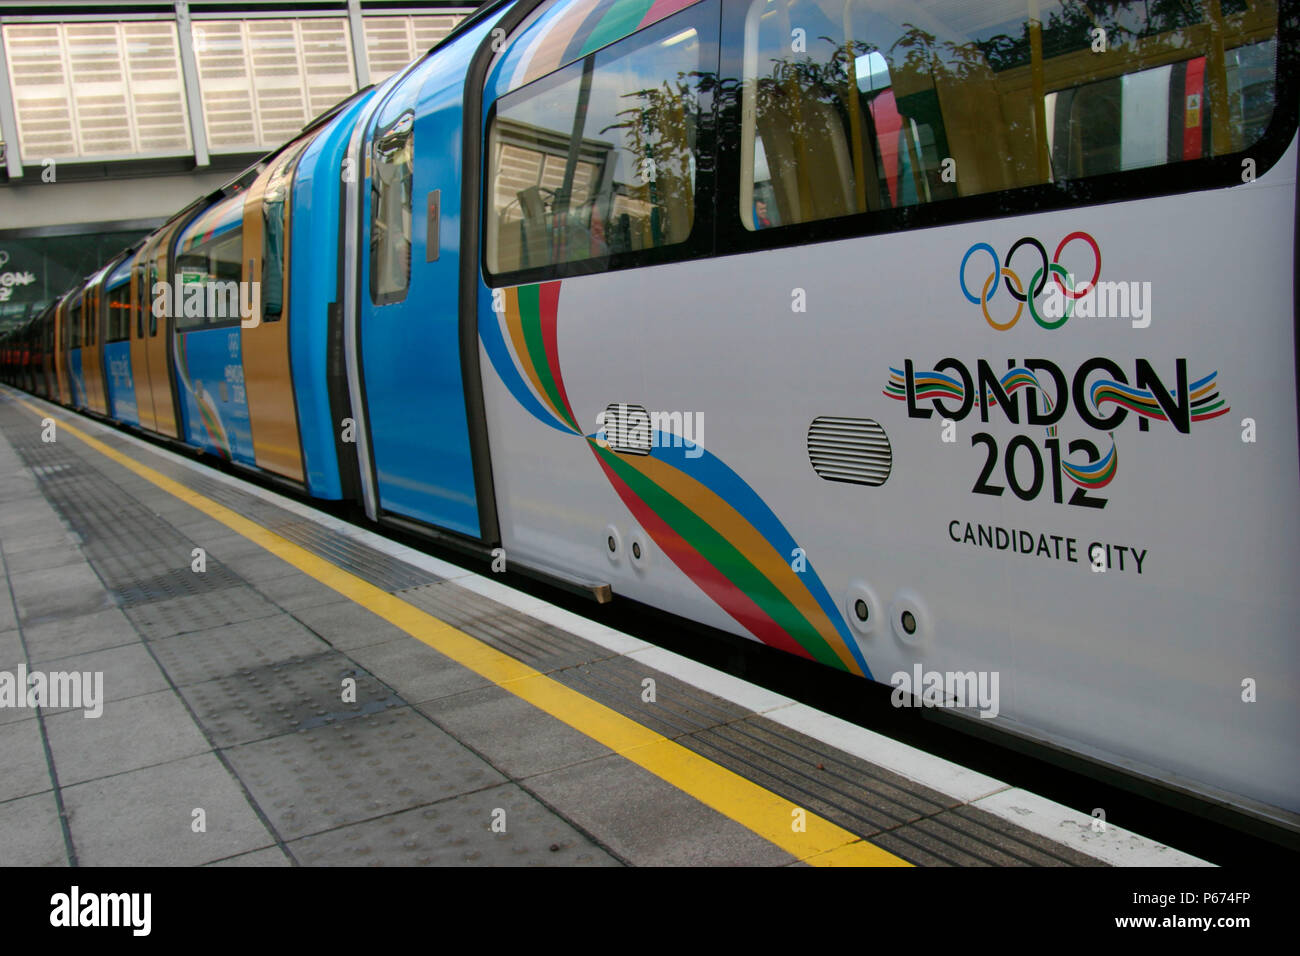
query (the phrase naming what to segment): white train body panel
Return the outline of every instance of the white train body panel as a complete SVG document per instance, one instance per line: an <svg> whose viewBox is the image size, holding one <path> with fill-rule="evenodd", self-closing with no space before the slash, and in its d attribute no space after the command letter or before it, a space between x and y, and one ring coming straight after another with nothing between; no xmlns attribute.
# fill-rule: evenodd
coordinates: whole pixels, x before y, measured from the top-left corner
<svg viewBox="0 0 1300 956"><path fill-rule="evenodd" d="M999 695L994 720L1207 793L1220 790L1291 811L1300 810L1300 588L1300 532L1293 293L1296 148L1263 176L1240 186L563 279L558 293L558 361L571 406L585 436L596 434L598 413L617 402L704 416L703 446L744 480L788 529L842 614L876 681L921 670L997 674ZM488 372L485 389L503 544L512 557L612 584L615 592L745 636L754 636L653 542L596 462L589 439L543 426ZM1160 419L1141 431L1137 413L1110 429L1097 430L1070 405L1056 427L1061 454L1078 464L1089 456L1065 452L1071 440L1088 439L1105 455L1113 437L1117 463L1102 509L1069 505L1076 485L1065 479L1060 503L1054 500L1045 426L1028 424L1023 390L1016 425L995 405L983 423L978 403L948 431L932 400L888 397L891 372L910 360L918 373L954 357L974 374L981 358L1000 375L1028 360L1049 360L1071 380L1081 364L1097 356L1114 362L1132 384L1141 359L1171 391L1182 359L1190 384L1213 373L1227 412L1190 424L1186 434ZM1093 236L1102 255L1100 280L1150 283L1150 321L1076 316L1050 331L1024 315L1013 328L996 331L960 290L957 271L969 246L988 242L1002 257L1021 236L1036 237L1048 251L1080 230ZM806 442L810 423L820 416L872 419L885 429L892 449L892 472L880 487L823 480L812 469ZM1033 498L972 493L989 456L979 432L993 437L999 451L987 484L1006 487L1005 448L1018 435L1017 478L1023 491L1033 486L1030 442L1045 461L1042 488ZM1033 534L1035 555L963 541L967 523ZM879 603L869 633L852 626L853 596L863 584ZM1109 569L1094 573L1085 550L1094 542L1111 546ZM1086 244L1075 242L1061 262L1085 272ZM972 287L983 281L988 259L975 255L966 270ZM627 553L632 537L649 544L644 568ZM898 619L911 608L917 633L905 635ZM610 526L621 540L617 560L607 553Z"/></svg>

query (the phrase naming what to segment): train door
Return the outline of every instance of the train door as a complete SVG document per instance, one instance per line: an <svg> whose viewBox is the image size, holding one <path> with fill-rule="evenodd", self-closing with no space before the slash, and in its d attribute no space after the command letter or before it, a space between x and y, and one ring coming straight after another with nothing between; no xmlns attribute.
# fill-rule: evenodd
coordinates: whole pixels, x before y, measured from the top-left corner
<svg viewBox="0 0 1300 956"><path fill-rule="evenodd" d="M289 239L292 174L297 160L310 138L304 138L276 156L248 190L243 203L243 277L252 313L240 331L244 378L256 465L298 482L305 481L289 349L290 317L288 294Z"/></svg>
<svg viewBox="0 0 1300 956"><path fill-rule="evenodd" d="M171 364L170 336L173 323L171 308L150 310L146 320L148 334L145 346L154 411L155 429L158 433L171 437L180 437ZM172 276L170 251L179 223L174 223L171 227L164 229L149 261L151 291L157 282L171 289ZM162 315L154 314L161 311Z"/></svg>
<svg viewBox="0 0 1300 956"><path fill-rule="evenodd" d="M102 270L91 282L86 293L83 311L86 327L82 359L84 376L86 384L86 404L89 409L100 414L107 414L108 408L106 398L102 359L103 323L102 319L103 281L107 270Z"/></svg>
<svg viewBox="0 0 1300 956"><path fill-rule="evenodd" d="M53 352L52 362L53 370L53 389L56 400L63 405L70 404L71 390L68 367L68 325L66 309L69 297L65 297L58 302L54 313Z"/></svg>
<svg viewBox="0 0 1300 956"><path fill-rule="evenodd" d="M374 114L364 139L366 177L362 183L359 310L360 377L370 456L361 469L370 469L367 513L382 511L479 538L481 526L461 361L462 347L458 307L460 186L460 152L448 145L461 143L465 72L482 28L418 66L389 92Z"/></svg>
<svg viewBox="0 0 1300 956"><path fill-rule="evenodd" d="M132 259L130 279L130 292L131 312L129 348L132 386L136 401L138 424L143 430L158 431L148 366L148 327L157 320L153 316L152 278L150 265L152 250L157 240L152 238Z"/></svg>
<svg viewBox="0 0 1300 956"><path fill-rule="evenodd" d="M57 304L50 307L40 321L40 344L39 371L37 382L39 395L48 399L53 399L56 393L55 378L55 319L57 308Z"/></svg>
<svg viewBox="0 0 1300 956"><path fill-rule="evenodd" d="M84 290L78 289L69 297L65 309L67 370L71 405L75 408L82 408L85 404L85 383L82 362L82 351L84 336Z"/></svg>
<svg viewBox="0 0 1300 956"><path fill-rule="evenodd" d="M773 602L774 623L742 609L744 589L770 588L799 602L803 584L775 549L744 557L734 540L761 541L752 528L777 526L757 509L732 514L717 486L725 469L702 448L702 424L714 377L747 369L747 349L767 333L752 326L707 360L679 346L678 341L713 323L719 309L747 310L747 296L724 302L684 264L712 252L713 162L711 135L719 11L716 3L624 2L584 9L576 4L550 6L527 24L495 58L484 85L482 268L475 270L477 330L486 359L482 374L503 547L518 562L554 563L638 600L681 608L716 627L733 626L737 613L776 641L794 645L795 614ZM644 373L656 357L672 363L675 388ZM744 392L733 387L727 397L741 402ZM747 442L762 448L757 428Z"/></svg>
<svg viewBox="0 0 1300 956"><path fill-rule="evenodd" d="M127 254L108 275L104 283L104 311L105 315L103 356L107 414L118 421L139 425L139 418L131 369L131 338L133 319L130 284L134 254Z"/></svg>
<svg viewBox="0 0 1300 956"><path fill-rule="evenodd" d="M249 465L254 464L241 344L241 322L249 304L247 287L243 281L246 245L243 238L244 194L237 194L213 204L181 231L175 244L175 278L179 288L172 309L174 329L175 368L182 440L211 454Z"/></svg>

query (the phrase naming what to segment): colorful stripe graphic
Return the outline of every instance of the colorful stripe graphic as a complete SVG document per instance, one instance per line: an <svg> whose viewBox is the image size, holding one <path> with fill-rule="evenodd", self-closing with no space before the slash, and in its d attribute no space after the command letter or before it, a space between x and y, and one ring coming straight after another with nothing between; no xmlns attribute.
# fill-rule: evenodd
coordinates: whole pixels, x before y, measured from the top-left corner
<svg viewBox="0 0 1300 956"><path fill-rule="evenodd" d="M1100 415L1104 403L1118 405L1146 418L1166 422L1167 417L1150 388L1142 389L1107 379L1093 383L1089 391L1089 399ZM1189 385L1191 421L1203 421L1221 416L1230 411L1217 390L1217 370ZM1180 402L1180 398L1176 392L1172 396L1176 404Z"/></svg>
<svg viewBox="0 0 1300 956"><path fill-rule="evenodd" d="M512 395L540 422L585 439L602 472L635 519L670 560L736 622L763 643L860 675L871 677L867 663L834 601L806 556L800 572L793 569L799 545L754 489L728 466L705 449L664 432L656 432L650 455L620 456L578 428L560 368L558 322L560 281L504 291L503 311L480 322L481 337L492 364Z"/></svg>
<svg viewBox="0 0 1300 956"><path fill-rule="evenodd" d="M1093 489L1105 487L1112 481L1117 472L1118 458L1117 451L1112 435L1112 446L1110 452L1100 460L1084 465L1075 465L1066 460L1061 463L1062 470L1070 480L1082 487Z"/></svg>
<svg viewBox="0 0 1300 956"><path fill-rule="evenodd" d="M511 47L499 74L507 80L504 88L497 93L503 95L694 4L700 0L581 0L575 3L557 5L537 18Z"/></svg>

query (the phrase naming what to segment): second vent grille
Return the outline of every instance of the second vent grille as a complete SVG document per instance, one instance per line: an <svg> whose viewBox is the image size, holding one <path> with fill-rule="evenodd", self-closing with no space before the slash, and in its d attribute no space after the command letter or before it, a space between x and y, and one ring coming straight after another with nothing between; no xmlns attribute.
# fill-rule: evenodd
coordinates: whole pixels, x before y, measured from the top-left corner
<svg viewBox="0 0 1300 956"><path fill-rule="evenodd" d="M888 437L882 427L875 420L824 416L816 418L810 425L807 438L807 448L811 464L816 473L823 479L875 486L883 485L890 475L892 468L892 450Z"/></svg>

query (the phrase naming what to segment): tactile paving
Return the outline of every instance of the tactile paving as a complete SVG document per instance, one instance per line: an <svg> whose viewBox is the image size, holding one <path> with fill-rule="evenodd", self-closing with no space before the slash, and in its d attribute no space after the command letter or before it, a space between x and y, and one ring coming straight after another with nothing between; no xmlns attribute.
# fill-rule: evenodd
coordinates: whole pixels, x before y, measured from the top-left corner
<svg viewBox="0 0 1300 956"><path fill-rule="evenodd" d="M631 658L613 656L554 672L552 678L610 707L670 739L674 739L722 724L744 719L751 713L745 708L662 673ZM654 681L652 686L645 683L647 678Z"/></svg>
<svg viewBox="0 0 1300 956"><path fill-rule="evenodd" d="M505 784L293 842L289 847L302 863L365 866L454 865L463 864L505 866L617 866L621 863L515 785Z"/></svg>
<svg viewBox="0 0 1300 956"><path fill-rule="evenodd" d="M289 839L427 804L504 782L498 772L416 712L404 708L280 736L226 750L225 754L279 833Z"/></svg>
<svg viewBox="0 0 1300 956"><path fill-rule="evenodd" d="M516 610L448 583L439 583L401 591L398 596L438 618L507 653L543 672L547 672L591 661L597 657L610 657L613 653Z"/></svg>
<svg viewBox="0 0 1300 956"><path fill-rule="evenodd" d="M395 591L441 580L437 576L394 560L380 551L232 486L172 462L160 461L154 467L203 495L236 511L269 530L295 543L338 566L385 590Z"/></svg>
<svg viewBox="0 0 1300 956"><path fill-rule="evenodd" d="M394 692L342 654L327 651L307 658L295 657L259 667L246 667L206 682L184 686L180 690L218 747L228 747L282 734L338 723L406 705ZM344 680L353 681L353 686L345 687Z"/></svg>
<svg viewBox="0 0 1300 956"><path fill-rule="evenodd" d="M678 741L685 746L786 797L798 805L864 837L938 813L957 804L952 799L760 717L750 717L744 720L715 727Z"/></svg>
<svg viewBox="0 0 1300 956"><path fill-rule="evenodd" d="M198 594L127 608L125 612L146 639L155 640L193 631L280 614L282 610L245 585L206 594Z"/></svg>
<svg viewBox="0 0 1300 956"><path fill-rule="evenodd" d="M918 865L967 866L1104 866L1101 862L1048 839L1019 828L974 807L964 806L873 837L874 843Z"/></svg>
<svg viewBox="0 0 1300 956"><path fill-rule="evenodd" d="M197 683L288 660L315 657L331 648L286 613L278 612L273 616L156 639L152 643L153 653L177 685Z"/></svg>

